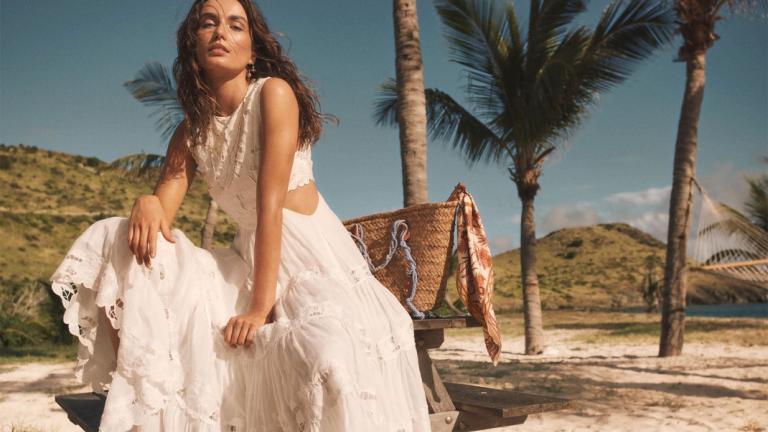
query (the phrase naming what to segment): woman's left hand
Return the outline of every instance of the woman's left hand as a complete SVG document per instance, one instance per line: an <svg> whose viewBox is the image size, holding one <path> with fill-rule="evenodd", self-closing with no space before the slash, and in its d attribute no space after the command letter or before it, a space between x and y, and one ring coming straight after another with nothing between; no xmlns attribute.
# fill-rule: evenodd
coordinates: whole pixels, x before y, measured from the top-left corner
<svg viewBox="0 0 768 432"><path fill-rule="evenodd" d="M268 316L260 313L249 312L247 313L234 316L229 320L223 331L225 341L234 348L240 346L250 346L257 330L262 326L267 323Z"/></svg>

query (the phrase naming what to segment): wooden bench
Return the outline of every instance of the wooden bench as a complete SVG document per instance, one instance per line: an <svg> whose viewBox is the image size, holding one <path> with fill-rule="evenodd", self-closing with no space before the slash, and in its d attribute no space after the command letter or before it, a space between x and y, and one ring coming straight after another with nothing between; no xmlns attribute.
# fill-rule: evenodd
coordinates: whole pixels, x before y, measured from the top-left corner
<svg viewBox="0 0 768 432"><path fill-rule="evenodd" d="M105 402L105 396L101 394L91 392L87 393L60 395L56 395L55 400L67 414L70 421L87 432L98 432L100 422Z"/></svg>
<svg viewBox="0 0 768 432"><path fill-rule="evenodd" d="M469 316L443 318L430 318L413 321L420 370L429 408L432 432L475 431L497 427L524 423L528 415L562 409L569 407L571 402L567 399L458 383L447 383L443 381L429 355L428 349L439 348L444 341L444 332L446 328L479 327L479 323ZM68 415L71 422L79 426L86 432L97 432L105 401L105 396L95 393L79 393L81 394L57 395L54 399Z"/></svg>
<svg viewBox="0 0 768 432"><path fill-rule="evenodd" d="M571 405L571 401L567 399L465 384L444 382L429 355L428 349L439 348L444 342L446 328L480 327L479 323L470 316L413 320L419 364L430 413L432 432L475 431L504 426L521 424L526 420L528 415L567 408Z"/></svg>

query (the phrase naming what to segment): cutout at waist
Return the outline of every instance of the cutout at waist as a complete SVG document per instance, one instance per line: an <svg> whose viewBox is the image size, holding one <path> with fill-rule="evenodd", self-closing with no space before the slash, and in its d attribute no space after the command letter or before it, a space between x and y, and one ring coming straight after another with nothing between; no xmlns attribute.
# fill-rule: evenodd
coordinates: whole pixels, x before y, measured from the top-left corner
<svg viewBox="0 0 768 432"><path fill-rule="evenodd" d="M285 203L283 209L296 214L304 216L311 216L316 213L320 202L320 197L314 180L311 180L306 184L288 192L285 199Z"/></svg>

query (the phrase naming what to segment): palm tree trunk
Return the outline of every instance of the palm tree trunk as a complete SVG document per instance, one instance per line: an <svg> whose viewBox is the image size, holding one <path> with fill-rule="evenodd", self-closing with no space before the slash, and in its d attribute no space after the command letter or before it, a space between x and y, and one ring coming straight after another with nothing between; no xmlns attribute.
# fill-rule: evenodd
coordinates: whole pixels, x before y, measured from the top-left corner
<svg viewBox="0 0 768 432"><path fill-rule="evenodd" d="M427 174L426 108L423 77L423 67L420 46L419 28L416 5L416 0L393 0L393 10L396 56L396 77L399 109L397 115L399 130L403 176L404 206L428 202Z"/></svg>
<svg viewBox="0 0 768 432"><path fill-rule="evenodd" d="M213 242L213 237L218 216L218 204L209 196L209 204L203 229L201 233L201 247L204 249L210 250Z"/></svg>
<svg viewBox="0 0 768 432"><path fill-rule="evenodd" d="M521 233L521 273L524 308L525 330L525 355L532 355L541 354L543 350L543 331L541 303L536 266L536 240L534 210L534 196L522 198Z"/></svg>
<svg viewBox="0 0 768 432"><path fill-rule="evenodd" d="M687 236L689 231L692 199L692 180L695 174L698 123L702 104L705 81L705 51L703 50L686 60L686 84L676 140L672 185L670 202L664 287L663 292L662 315L659 357L676 356L682 353L685 322L686 290L687 276L686 253Z"/></svg>

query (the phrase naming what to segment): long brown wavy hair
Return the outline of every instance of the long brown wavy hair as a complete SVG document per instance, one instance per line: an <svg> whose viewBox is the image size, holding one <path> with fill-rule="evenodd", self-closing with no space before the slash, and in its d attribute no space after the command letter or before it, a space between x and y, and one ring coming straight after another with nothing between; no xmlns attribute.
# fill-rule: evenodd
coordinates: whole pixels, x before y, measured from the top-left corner
<svg viewBox="0 0 768 432"><path fill-rule="evenodd" d="M322 131L322 121L338 123L338 119L331 115L320 112L318 99L314 91L304 83L310 81L300 73L291 59L284 54L282 48L270 30L259 8L250 0L238 0L246 13L255 61L249 80L254 81L265 76L280 77L290 84L298 101L299 111L299 132L300 150L310 146L318 140ZM177 85L177 96L185 113L185 120L192 145L199 145L205 142L207 132L215 112L215 98L202 76L203 71L196 59L197 32L199 25L200 12L206 0L195 0L186 17L179 26L177 33L177 55L173 67L173 72Z"/></svg>

